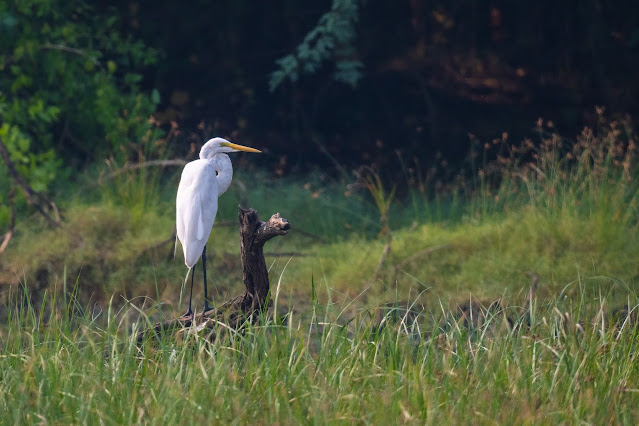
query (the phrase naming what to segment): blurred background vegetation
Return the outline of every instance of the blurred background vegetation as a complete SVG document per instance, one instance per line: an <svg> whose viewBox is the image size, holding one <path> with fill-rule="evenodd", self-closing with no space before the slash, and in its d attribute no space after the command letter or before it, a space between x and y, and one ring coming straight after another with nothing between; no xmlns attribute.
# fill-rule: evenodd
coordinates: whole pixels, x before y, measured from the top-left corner
<svg viewBox="0 0 639 426"><path fill-rule="evenodd" d="M213 418L245 423L399 423L467 423L543 424L547 423L638 424L639 189L636 117L639 112L639 2L635 0L429 0L0 0L0 410L11 423L136 423L149 422L210 423ZM215 345L191 332L137 346L134 335L146 323L184 313L184 263L180 245L175 243L175 196L183 164L196 158L202 144L214 135L263 150L264 154L233 154L234 180L222 198L208 248L209 292L216 306L243 291L237 216L237 204L257 208L263 221L276 211L291 222L291 232L265 245L274 308L257 327L243 327L241 334L221 332ZM193 307L201 309L203 288L198 266Z"/></svg>
<svg viewBox="0 0 639 426"><path fill-rule="evenodd" d="M0 282L45 286L84 274L92 291L118 291L132 296L131 283L145 282L146 293L161 292L166 284L180 280L179 262L165 263L172 246L173 200L181 163L195 158L202 143L215 135L264 150L267 155L234 158L238 172L226 204L220 207L217 238L231 241L224 250L234 250L233 232L224 225L233 222L238 201L269 214L279 209L303 234L279 247L298 252L320 242L319 252L363 256L357 272L327 260L318 268L302 260L297 279L309 283L312 274L328 274L336 287L379 280L391 287L404 280L418 288L482 289L491 284L497 293L508 283L523 285L531 269L549 274L560 270L558 283L604 250L632 240L637 225L633 118L639 111L639 11L636 2L584 0L577 4L548 1L427 1L333 0L301 1L195 0L187 4L164 0L10 0L0 3L0 141L5 155L0 163L0 233L12 248L0 256ZM472 234L430 265L412 266L407 260L430 244L444 246ZM633 262L609 251L608 272L633 280L639 275ZM419 228L435 222L439 228L486 219L492 217L473 232ZM512 234L513 230L529 229L515 241L491 239ZM576 248L578 260L556 261L569 248ZM526 266L531 251L543 253L535 266ZM239 271L238 265L216 262L221 271ZM588 236L588 244L570 239L566 232ZM367 252L355 248L359 237L366 239ZM492 262L485 263L485 247L493 248ZM471 258L475 252L477 260L460 267L457 261ZM509 221L499 222L494 217L510 212ZM499 276L477 278L480 271Z"/></svg>

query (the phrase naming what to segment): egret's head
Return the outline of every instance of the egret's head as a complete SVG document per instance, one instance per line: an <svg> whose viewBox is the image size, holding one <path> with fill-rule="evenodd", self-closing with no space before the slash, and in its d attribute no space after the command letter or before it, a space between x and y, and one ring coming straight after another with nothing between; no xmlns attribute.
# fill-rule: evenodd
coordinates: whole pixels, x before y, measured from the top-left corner
<svg viewBox="0 0 639 426"><path fill-rule="evenodd" d="M221 153L226 153L242 151L248 152L259 153L262 151L252 148L232 143L222 138L218 137L211 139L202 146L199 157L202 159L209 159L216 154Z"/></svg>

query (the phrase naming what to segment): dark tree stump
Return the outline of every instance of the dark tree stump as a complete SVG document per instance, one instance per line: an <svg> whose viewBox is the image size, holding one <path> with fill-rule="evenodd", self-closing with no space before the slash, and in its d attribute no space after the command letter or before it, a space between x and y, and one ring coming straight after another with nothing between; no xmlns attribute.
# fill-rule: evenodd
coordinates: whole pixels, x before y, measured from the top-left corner
<svg viewBox="0 0 639 426"><path fill-rule="evenodd" d="M220 327L236 329L241 326L247 321L252 322L260 312L265 311L271 302L269 298L269 278L263 251L264 244L273 237L286 234L291 227L286 219L280 217L279 213L272 215L268 222L260 222L256 209L244 209L239 207L238 219L240 224L241 244L241 258L243 269L243 280L245 287L244 293L208 311L197 314L192 318L188 317L182 317L157 323L152 327L137 334L137 341L141 342L148 336L153 335L157 336L168 333L176 335L191 332L202 332L210 340L215 339L215 331Z"/></svg>

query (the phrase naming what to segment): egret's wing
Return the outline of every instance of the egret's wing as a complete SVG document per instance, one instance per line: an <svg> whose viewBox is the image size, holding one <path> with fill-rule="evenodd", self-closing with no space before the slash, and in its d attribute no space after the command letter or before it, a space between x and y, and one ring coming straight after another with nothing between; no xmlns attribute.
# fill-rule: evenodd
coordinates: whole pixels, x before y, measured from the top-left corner
<svg viewBox="0 0 639 426"><path fill-rule="evenodd" d="M215 169L205 160L197 160L188 164L184 169L178 190L176 205L176 219L177 233L184 250L186 265L190 268L197 262L208 239L214 222L217 210L217 195L218 195Z"/></svg>

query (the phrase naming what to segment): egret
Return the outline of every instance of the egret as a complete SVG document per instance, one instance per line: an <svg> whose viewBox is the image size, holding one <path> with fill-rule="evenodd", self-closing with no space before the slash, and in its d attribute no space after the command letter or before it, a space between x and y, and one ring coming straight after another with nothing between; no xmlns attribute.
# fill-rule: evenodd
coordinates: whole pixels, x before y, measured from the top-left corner
<svg viewBox="0 0 639 426"><path fill-rule="evenodd" d="M260 153L257 149L235 144L217 136L205 143L200 150L199 159L190 162L184 167L178 188L176 200L176 222L177 236L181 243L183 248L185 263L191 274L191 287L188 310L183 316L188 317L193 314L191 306L195 266L201 254L204 279L204 298L205 302L204 313L210 309L208 298L206 274L206 245L214 223L218 207L218 197L227 190L232 180L233 170L231 161L227 153L242 151Z"/></svg>

